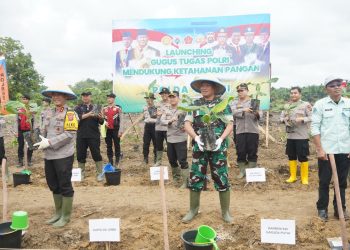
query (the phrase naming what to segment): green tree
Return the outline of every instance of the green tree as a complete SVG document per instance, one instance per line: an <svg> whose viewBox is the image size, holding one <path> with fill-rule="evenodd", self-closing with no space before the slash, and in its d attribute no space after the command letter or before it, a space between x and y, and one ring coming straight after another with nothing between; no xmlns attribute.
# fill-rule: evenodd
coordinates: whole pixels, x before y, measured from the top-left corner
<svg viewBox="0 0 350 250"><path fill-rule="evenodd" d="M106 103L106 95L112 92L113 86L113 82L110 80L102 80L98 82L98 81L88 78L88 79L81 81L78 82L70 86L74 93L80 96L81 93L86 91L90 91L92 94L92 99L93 103L103 105L107 104ZM78 100L74 103L76 104L80 102L80 98L78 98Z"/></svg>
<svg viewBox="0 0 350 250"><path fill-rule="evenodd" d="M34 62L32 60L31 53L25 53L23 45L20 42L9 37L0 37L0 53L4 54L6 59L7 73L8 77L9 93L10 99L16 99L19 93L26 93L31 95L35 98L39 98L38 93L47 88L43 85L44 77L38 73L34 66Z"/></svg>

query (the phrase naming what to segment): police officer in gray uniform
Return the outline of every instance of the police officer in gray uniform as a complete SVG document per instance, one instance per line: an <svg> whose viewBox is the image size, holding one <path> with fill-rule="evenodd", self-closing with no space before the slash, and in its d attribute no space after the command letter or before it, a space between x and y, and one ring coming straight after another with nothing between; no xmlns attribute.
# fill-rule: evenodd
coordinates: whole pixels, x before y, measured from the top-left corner
<svg viewBox="0 0 350 250"><path fill-rule="evenodd" d="M38 148L44 150L45 166L45 174L47 183L53 195L55 206L55 215L45 223L51 224L55 227L64 227L70 220L72 209L73 198L74 192L71 181L75 147L74 143L78 126L78 115L66 105L66 101L76 99L76 95L70 90L68 86L59 86L57 87L43 91L42 94L47 97L51 97L55 107L51 110L51 114L47 115L44 122L44 127L42 131L41 141L35 144Z"/></svg>

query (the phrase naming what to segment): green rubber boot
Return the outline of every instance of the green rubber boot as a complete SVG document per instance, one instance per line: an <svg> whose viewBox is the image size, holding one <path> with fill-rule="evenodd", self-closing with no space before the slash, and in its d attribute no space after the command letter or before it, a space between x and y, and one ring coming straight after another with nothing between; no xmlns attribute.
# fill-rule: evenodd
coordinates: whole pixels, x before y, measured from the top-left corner
<svg viewBox="0 0 350 250"><path fill-rule="evenodd" d="M243 179L241 178L245 177L245 172L246 166L247 166L245 162L239 162L237 163L239 170L240 168L240 172L239 176L238 174L236 178L239 179Z"/></svg>
<svg viewBox="0 0 350 250"><path fill-rule="evenodd" d="M189 170L188 168L186 169L181 169L182 182L182 186L181 184L180 189L184 189L188 187L189 177Z"/></svg>
<svg viewBox="0 0 350 250"><path fill-rule="evenodd" d="M172 173L173 181L179 181L181 175L180 174L180 169L177 165L177 167L172 167Z"/></svg>
<svg viewBox="0 0 350 250"><path fill-rule="evenodd" d="M250 162L252 161L248 162L248 168L256 168L257 166L257 162Z"/></svg>
<svg viewBox="0 0 350 250"><path fill-rule="evenodd" d="M85 163L82 163L78 162L78 166L81 170L81 181L83 181L85 177Z"/></svg>
<svg viewBox="0 0 350 250"><path fill-rule="evenodd" d="M229 211L230 201L230 192L229 190L227 191L219 192L220 203L221 207L222 215L223 220L227 223L232 223L232 218Z"/></svg>
<svg viewBox="0 0 350 250"><path fill-rule="evenodd" d="M154 166L160 166L162 162L162 159L163 151L157 151L156 154L156 161Z"/></svg>
<svg viewBox="0 0 350 250"><path fill-rule="evenodd" d="M53 194L53 196L55 207L55 213L52 218L46 221L45 223L48 224L52 224L59 220L61 216L62 212L62 195L60 194Z"/></svg>
<svg viewBox="0 0 350 250"><path fill-rule="evenodd" d="M200 192L195 191L191 190L190 191L190 209L188 213L182 218L182 222L184 223L188 223L189 222L198 214L200 202Z"/></svg>
<svg viewBox="0 0 350 250"><path fill-rule="evenodd" d="M59 220L52 224L55 227L64 227L70 220L71 215L72 211L73 197L62 197L62 211L61 216Z"/></svg>
<svg viewBox="0 0 350 250"><path fill-rule="evenodd" d="M96 168L96 178L98 182L101 182L103 180L102 171L102 165L103 165L102 161L97 161L99 162L95 162Z"/></svg>

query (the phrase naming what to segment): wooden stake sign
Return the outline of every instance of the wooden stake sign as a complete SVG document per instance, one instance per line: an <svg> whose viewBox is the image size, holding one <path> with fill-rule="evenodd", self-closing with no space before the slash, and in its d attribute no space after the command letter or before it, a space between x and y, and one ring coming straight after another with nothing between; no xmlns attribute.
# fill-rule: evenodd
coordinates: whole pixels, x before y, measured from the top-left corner
<svg viewBox="0 0 350 250"><path fill-rule="evenodd" d="M338 212L341 229L341 233L343 249L349 249L349 246L347 237L346 226L341 200L339 185L339 182L337 172L335 159L333 154L329 154L329 160L331 165L334 184L335 193Z"/></svg>
<svg viewBox="0 0 350 250"><path fill-rule="evenodd" d="M169 250L169 246L168 231L167 218L166 199L164 183L164 167L160 166L160 182L159 182L161 193L162 210L163 218L163 228L164 250Z"/></svg>

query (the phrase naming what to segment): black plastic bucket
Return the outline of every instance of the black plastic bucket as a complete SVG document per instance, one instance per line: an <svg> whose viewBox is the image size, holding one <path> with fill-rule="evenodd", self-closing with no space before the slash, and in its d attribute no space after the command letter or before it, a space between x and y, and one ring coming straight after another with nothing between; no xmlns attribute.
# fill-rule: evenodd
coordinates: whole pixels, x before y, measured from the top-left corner
<svg viewBox="0 0 350 250"><path fill-rule="evenodd" d="M120 183L121 175L121 171L120 169L116 169L115 172L107 172L105 173L106 183L108 185L119 185Z"/></svg>
<svg viewBox="0 0 350 250"><path fill-rule="evenodd" d="M199 245L194 243L197 234L197 230L192 230L184 232L181 236L182 241L183 239L184 245L186 250L213 250L213 245L211 244L203 244Z"/></svg>
<svg viewBox="0 0 350 250"><path fill-rule="evenodd" d="M14 230L10 228L11 222L0 223L0 248L21 248L22 232L22 230Z"/></svg>
<svg viewBox="0 0 350 250"><path fill-rule="evenodd" d="M28 184L32 183L30 181L30 175L21 173L13 173L13 181L14 187L15 187L22 184Z"/></svg>

